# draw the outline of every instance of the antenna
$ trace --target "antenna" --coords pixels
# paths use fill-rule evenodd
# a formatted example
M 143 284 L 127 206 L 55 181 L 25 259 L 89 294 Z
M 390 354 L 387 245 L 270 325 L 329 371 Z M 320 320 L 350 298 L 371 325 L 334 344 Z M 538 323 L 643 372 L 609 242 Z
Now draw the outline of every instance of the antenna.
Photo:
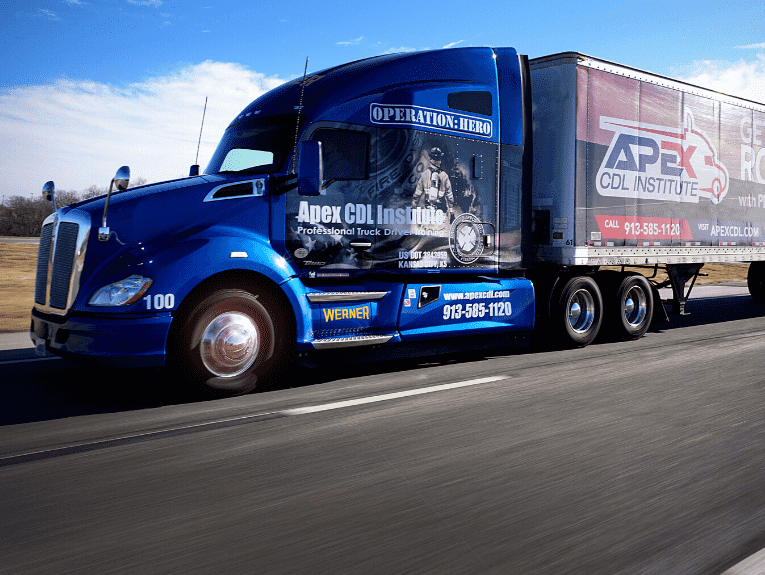
M 206 113 L 206 108 L 208 97 L 206 96 L 204 108 L 203 113 L 202 123 L 200 128 L 200 132 L 197 151 L 195 162 L 195 165 L 198 165 L 198 156 L 201 143 L 201 138 L 205 115 Z
M 306 78 L 309 57 L 307 55 L 305 66 L 303 79 L 301 83 L 301 93 L 298 107 L 296 124 L 295 137 L 293 149 L 293 158 L 292 163 L 291 170 L 294 171 L 298 137 L 300 116 L 302 109 L 302 105 L 305 86 L 305 82 Z

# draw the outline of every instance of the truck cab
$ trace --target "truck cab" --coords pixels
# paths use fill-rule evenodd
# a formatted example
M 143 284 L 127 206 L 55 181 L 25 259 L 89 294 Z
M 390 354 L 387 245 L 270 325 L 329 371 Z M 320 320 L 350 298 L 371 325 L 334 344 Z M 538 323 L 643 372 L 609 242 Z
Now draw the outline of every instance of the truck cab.
M 208 391 L 219 394 L 241 394 L 263 385 L 291 359 L 311 351 L 390 349 L 435 338 L 465 338 L 530 332 L 534 323 L 534 292 L 524 270 L 530 265 L 531 109 L 528 63 L 512 49 L 468 48 L 376 57 L 339 66 L 286 83 L 252 102 L 230 123 L 203 175 L 123 190 L 60 209 L 45 221 L 41 239 L 31 334 L 40 351 L 113 366 L 169 366 Z

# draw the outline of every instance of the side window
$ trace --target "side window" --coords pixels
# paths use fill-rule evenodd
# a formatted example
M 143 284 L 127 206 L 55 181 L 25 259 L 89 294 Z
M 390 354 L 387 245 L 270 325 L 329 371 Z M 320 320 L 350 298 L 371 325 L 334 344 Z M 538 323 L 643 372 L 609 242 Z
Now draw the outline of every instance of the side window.
M 462 92 L 456 92 L 448 94 L 448 99 L 447 103 L 449 108 L 479 114 L 486 116 L 491 116 L 493 111 L 492 102 L 492 96 L 490 92 L 486 91 L 466 91 Z
M 363 180 L 368 177 L 369 139 L 369 133 L 334 129 L 318 129 L 310 139 L 322 141 L 324 175 L 325 181 L 336 180 Z

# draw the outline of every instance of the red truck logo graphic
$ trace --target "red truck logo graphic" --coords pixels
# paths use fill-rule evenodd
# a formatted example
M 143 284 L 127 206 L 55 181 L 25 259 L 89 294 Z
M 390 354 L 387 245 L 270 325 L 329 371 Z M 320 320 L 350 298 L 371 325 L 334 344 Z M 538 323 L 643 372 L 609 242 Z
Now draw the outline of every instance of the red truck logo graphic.
M 698 203 L 700 198 L 709 199 L 715 204 L 719 204 L 728 191 L 729 178 L 727 169 L 719 160 L 716 149 L 708 137 L 697 125 L 691 113 L 687 110 L 685 122 L 679 131 L 674 128 L 602 116 L 599 128 L 613 132 L 611 143 L 597 174 L 596 188 L 601 195 L 667 201 Z

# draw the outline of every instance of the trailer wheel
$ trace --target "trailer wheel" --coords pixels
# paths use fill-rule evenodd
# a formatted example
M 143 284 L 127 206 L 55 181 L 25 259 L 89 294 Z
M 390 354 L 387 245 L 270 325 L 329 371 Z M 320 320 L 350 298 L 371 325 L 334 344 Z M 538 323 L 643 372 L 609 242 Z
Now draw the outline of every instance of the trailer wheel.
M 616 336 L 632 340 L 641 338 L 647 331 L 652 320 L 654 302 L 650 285 L 646 278 L 639 274 L 620 275 L 620 281 L 612 297 L 606 299 L 612 301 L 605 319 L 610 322 Z
M 760 303 L 765 303 L 765 262 L 761 261 L 756 261 L 749 264 L 747 279 L 748 289 L 754 300 Z
M 566 283 L 561 293 L 557 309 L 557 321 L 565 343 L 578 347 L 589 345 L 595 339 L 601 326 L 603 305 L 600 291 L 594 280 L 587 276 L 579 276 L 571 279 Z
M 177 368 L 205 392 L 218 396 L 231 396 L 245 394 L 262 384 L 279 351 L 276 346 L 278 326 L 273 313 L 276 307 L 264 294 L 251 293 L 238 289 L 227 289 L 214 292 L 193 308 L 183 322 L 176 355 Z

